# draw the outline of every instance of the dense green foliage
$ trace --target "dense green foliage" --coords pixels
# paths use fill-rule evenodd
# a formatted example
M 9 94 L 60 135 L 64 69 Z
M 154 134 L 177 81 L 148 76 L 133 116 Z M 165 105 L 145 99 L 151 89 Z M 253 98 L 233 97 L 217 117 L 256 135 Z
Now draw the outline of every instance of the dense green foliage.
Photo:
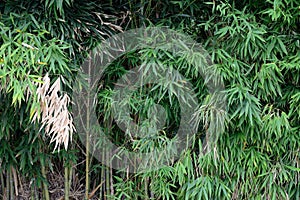
M 5 199 L 14 198 L 18 181 L 16 173 L 31 183 L 33 199 L 35 188 L 44 183 L 43 195 L 35 198 L 45 199 L 47 184 L 51 185 L 50 175 L 65 168 L 66 183 L 72 179 L 71 191 L 83 189 L 87 188 L 92 196 L 102 199 L 300 199 L 300 37 L 300 1 L 294 0 L 209 1 L 211 2 L 190 0 L 180 1 L 134 1 L 130 0 L 108 1 L 65 0 L 57 1 L 51 0 L 39 1 L 4 1 L 0 3 L 0 76 L 1 80 L 0 93 L 0 194 Z M 168 138 L 173 137 L 180 123 L 180 108 L 175 94 L 170 87 L 158 86 L 153 90 L 147 86 L 134 93 L 128 102 L 132 111 L 131 117 L 137 122 L 150 117 L 153 111 L 149 108 L 155 103 L 159 103 L 166 110 L 166 122 L 163 128 L 163 133 L 154 138 L 132 140 L 115 123 L 107 125 L 111 117 L 111 98 L 113 94 L 113 83 L 130 69 L 141 66 L 151 71 L 155 70 L 154 64 L 162 63 L 180 71 L 188 81 L 193 83 L 198 101 L 205 105 L 194 111 L 199 128 L 193 143 L 189 150 L 181 154 L 179 159 L 168 165 L 154 171 L 145 171 L 133 174 L 115 170 L 103 165 L 95 160 L 89 160 L 76 134 L 68 150 L 52 153 L 53 145 L 49 145 L 50 138 L 40 128 L 40 122 L 32 123 L 32 115 L 40 108 L 35 91 L 27 97 L 28 91 L 34 91 L 41 78 L 48 72 L 53 84 L 58 77 L 63 77 L 62 93 L 71 94 L 72 89 L 80 84 L 74 81 L 87 52 L 103 40 L 113 34 L 142 26 L 168 26 L 175 30 L 189 35 L 202 44 L 209 54 L 224 82 L 227 99 L 227 115 L 218 115 L 225 123 L 224 131 L 216 133 L 216 144 L 212 146 L 211 151 L 203 151 L 207 139 L 205 123 L 210 123 L 209 118 L 214 108 L 209 106 L 209 96 L 203 79 L 194 72 L 198 70 L 197 62 L 189 63 L 182 57 L 172 55 L 162 49 L 143 49 L 123 55 L 108 67 L 102 80 L 103 86 L 99 92 L 97 109 L 100 123 L 111 128 L 107 134 L 117 143 L 136 150 L 149 151 L 156 146 L 169 144 Z M 84 168 L 83 162 L 87 159 L 88 173 L 92 179 L 83 184 Z M 177 80 L 171 80 L 165 84 L 172 87 Z M 143 126 L 149 127 L 145 120 Z

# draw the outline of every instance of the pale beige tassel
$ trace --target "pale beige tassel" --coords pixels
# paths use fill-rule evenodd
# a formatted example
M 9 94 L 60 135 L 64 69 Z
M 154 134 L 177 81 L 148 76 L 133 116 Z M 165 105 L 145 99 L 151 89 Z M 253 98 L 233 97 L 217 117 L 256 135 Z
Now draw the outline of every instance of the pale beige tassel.
M 68 110 L 68 106 L 71 102 L 69 97 L 67 94 L 59 95 L 60 89 L 61 80 L 60 76 L 53 84 L 50 88 L 50 79 L 47 73 L 43 78 L 43 83 L 37 83 L 37 99 L 40 103 L 40 113 L 36 110 L 32 119 L 33 122 L 40 121 L 42 125 L 40 131 L 44 128 L 47 135 L 51 137 L 50 143 L 55 142 L 54 152 L 58 147 L 58 151 L 60 149 L 60 145 L 64 144 L 65 149 L 67 150 L 69 142 L 72 140 L 72 136 L 75 129 L 72 116 Z

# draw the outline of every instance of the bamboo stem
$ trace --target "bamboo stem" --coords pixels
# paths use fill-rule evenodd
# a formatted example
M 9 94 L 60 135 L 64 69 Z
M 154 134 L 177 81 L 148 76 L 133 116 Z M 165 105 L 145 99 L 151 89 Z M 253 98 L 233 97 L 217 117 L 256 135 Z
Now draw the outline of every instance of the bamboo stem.
M 34 184 L 32 181 L 31 186 L 31 198 L 29 199 L 34 200 L 35 200 L 35 191 L 33 183 Z
M 6 198 L 8 198 L 9 200 L 10 196 L 10 191 L 9 176 L 9 172 L 8 171 L 10 170 L 6 170 Z
M 106 191 L 107 195 L 110 195 L 110 177 L 109 179 L 110 174 L 109 169 L 110 168 L 106 167 Z M 108 153 L 106 157 L 107 157 L 107 160 L 109 157 Z
M 65 199 L 63 200 L 69 200 L 69 190 L 70 192 L 69 183 L 69 171 L 68 166 L 69 165 L 65 164 L 64 171 L 64 175 L 65 181 L 64 179 L 65 190 L 64 188 L 65 192 Z
M 13 200 L 14 200 L 14 190 L 13 192 L 14 188 L 13 190 L 14 186 L 13 178 L 12 171 L 12 166 L 9 170 L 9 176 L 10 188 L 9 186 L 10 190 L 10 199 Z
M 71 162 L 68 168 L 69 174 L 69 184 L 68 182 L 69 194 L 70 192 L 72 180 L 72 176 L 73 172 L 72 168 L 72 164 Z
M 85 177 L 86 177 L 85 182 L 85 199 L 88 200 L 89 194 L 89 181 L 90 183 L 89 178 L 89 147 L 90 149 L 89 144 L 89 133 L 86 133 L 86 162 Z M 88 113 L 87 118 L 89 118 L 89 114 Z M 89 119 L 87 120 L 88 122 L 89 124 Z M 86 129 L 89 130 L 89 127 Z M 87 126 L 89 126 L 88 124 Z
M 146 178 L 144 184 L 145 193 L 146 199 L 147 200 L 149 199 L 148 194 L 148 185 L 149 183 L 148 178 Z
M 50 197 L 47 183 L 44 181 L 43 182 L 43 188 L 44 196 L 45 200 L 50 200 Z M 47 178 L 46 171 L 44 162 L 41 158 L 40 164 L 41 162 L 41 167 L 42 175 L 45 180 L 47 180 Z
M 110 186 L 111 196 L 114 196 L 114 192 L 113 181 L 113 176 L 112 165 L 111 163 L 110 170 Z
M 15 171 L 14 167 L 11 167 L 13 178 L 15 190 L 15 194 L 17 198 L 18 196 L 18 182 L 16 170 Z
M 86 133 L 86 156 L 85 154 L 86 158 L 85 180 L 85 200 L 88 200 L 89 198 L 89 182 L 90 184 L 89 175 L 89 161 L 90 143 L 90 136 L 89 138 L 90 130 L 90 111 L 91 107 L 90 102 L 91 95 L 90 94 L 90 90 L 88 90 L 88 97 L 87 106 L 86 123 L 87 121 L 86 128 L 87 132 Z M 91 76 L 91 61 L 89 62 L 88 75 Z M 91 84 L 91 80 L 89 79 L 88 79 L 88 85 L 90 88 Z
M 5 185 L 2 171 L 0 174 L 0 180 L 2 193 L 4 194 L 5 190 Z
M 34 186 L 35 199 L 41 199 L 39 197 L 38 190 L 36 185 L 34 185 Z
M 23 187 L 20 173 L 17 174 L 20 186 L 21 193 L 24 193 L 24 191 Z
M 104 182 L 105 180 L 105 170 L 104 165 L 102 165 L 101 170 L 101 182 Z M 99 199 L 103 199 L 103 193 L 101 192 L 104 192 L 105 185 L 104 185 L 102 186 L 101 187 L 99 197 Z M 102 154 L 102 160 L 106 159 L 105 158 L 105 154 Z M 101 152 L 106 152 L 104 150 Z

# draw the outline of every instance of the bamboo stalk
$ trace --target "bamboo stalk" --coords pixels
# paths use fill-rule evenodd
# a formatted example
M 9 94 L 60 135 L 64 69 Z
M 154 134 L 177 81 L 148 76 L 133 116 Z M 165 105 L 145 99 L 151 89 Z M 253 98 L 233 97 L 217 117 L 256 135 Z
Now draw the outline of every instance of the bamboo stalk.
M 72 168 L 72 164 L 71 162 L 68 168 L 69 174 L 69 184 L 68 182 L 69 194 L 70 194 L 71 185 L 72 181 L 72 176 L 73 172 Z
M 34 189 L 35 199 L 40 199 L 39 196 L 38 191 L 36 185 L 34 185 Z
M 103 175 L 105 183 L 104 182 L 103 189 L 103 200 L 106 200 L 107 199 L 106 188 L 106 177 L 107 179 L 106 174 L 106 166 L 103 165 L 104 173 Z
M 18 195 L 18 181 L 16 172 L 14 168 L 15 167 L 11 167 L 13 178 L 15 188 L 15 192 L 16 198 Z
M 102 165 L 101 170 L 101 182 L 104 182 L 105 180 L 105 170 L 104 165 Z M 104 184 L 103 186 L 101 186 L 99 197 L 99 199 L 103 199 L 103 194 L 105 186 Z M 105 156 L 106 155 L 102 154 L 102 160 L 106 159 L 105 158 Z M 104 150 L 101 152 L 106 152 Z
M 86 118 L 87 116 L 86 123 L 87 121 L 86 128 L 87 132 L 86 133 L 86 156 L 86 160 L 85 165 L 86 163 L 85 174 L 85 200 L 88 200 L 89 198 L 89 182 L 90 184 L 89 175 L 89 159 L 90 143 L 89 145 L 90 139 L 89 135 L 90 131 L 90 105 L 90 99 L 88 98 L 92 98 L 90 96 L 90 90 L 89 90 L 87 95 L 88 95 L 87 107 L 87 111 Z M 89 62 L 88 75 L 92 76 L 91 75 L 91 61 Z M 90 88 L 91 84 L 91 80 L 89 79 L 88 79 L 88 85 Z
M 5 194 L 5 185 L 2 171 L 0 174 L 0 178 L 1 188 L 3 195 Z
M 148 192 L 148 181 L 149 183 L 148 178 L 146 178 L 144 184 L 145 193 L 146 199 L 147 200 L 149 199 Z
M 90 134 L 86 133 L 86 162 L 85 177 L 86 177 L 85 182 L 85 199 L 88 200 L 89 194 L 89 181 L 90 183 L 89 176 L 89 135 Z M 88 128 L 87 130 L 89 130 Z
M 64 200 L 69 200 L 69 172 L 68 167 L 66 163 L 68 161 L 65 161 L 64 172 L 64 186 L 65 186 L 64 190 L 65 194 L 64 196 Z
M 31 200 L 35 200 L 35 194 L 34 185 L 33 181 L 29 184 L 31 184 L 31 199 L 30 197 Z
M 113 173 L 112 168 L 112 164 L 111 162 L 110 171 L 110 190 L 111 194 L 110 192 L 111 196 L 114 196 L 113 179 Z
M 6 173 L 6 196 L 9 200 L 10 198 L 10 190 L 9 177 L 9 173 L 7 168 Z
M 108 167 L 106 167 L 106 191 L 107 195 L 110 195 L 110 177 L 109 179 L 110 173 Z M 110 158 L 109 157 L 109 156 L 107 153 L 106 159 Z
M 9 178 L 10 188 L 9 186 L 10 190 L 10 199 L 13 200 L 14 200 L 14 190 L 13 192 L 14 188 L 13 190 L 14 186 L 14 184 L 13 180 L 14 182 L 12 172 L 12 166 L 9 170 Z
M 44 181 L 43 182 L 43 191 L 45 200 L 50 200 L 50 197 L 47 183 Z M 47 180 L 47 178 L 45 166 L 44 162 L 41 158 L 40 162 L 41 164 L 41 169 L 43 178 L 46 180 Z
M 17 174 L 20 185 L 21 194 L 22 193 L 24 193 L 24 191 L 23 187 L 20 173 Z
M 150 189 L 150 198 L 153 199 L 154 199 L 154 194 Z

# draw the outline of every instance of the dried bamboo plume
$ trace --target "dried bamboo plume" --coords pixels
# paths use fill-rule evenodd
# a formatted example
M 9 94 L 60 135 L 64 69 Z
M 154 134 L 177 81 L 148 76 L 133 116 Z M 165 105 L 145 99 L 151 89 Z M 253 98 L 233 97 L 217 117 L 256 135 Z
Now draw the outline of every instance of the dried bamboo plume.
M 72 116 L 68 109 L 68 106 L 71 102 L 69 97 L 67 94 L 59 95 L 61 87 L 61 77 L 57 78 L 57 80 L 50 86 L 51 81 L 47 73 L 43 78 L 43 83 L 37 83 L 37 99 L 40 104 L 40 112 L 35 111 L 34 115 L 32 119 L 33 122 L 40 121 L 42 125 L 40 131 L 44 128 L 47 135 L 51 137 L 50 143 L 55 142 L 54 152 L 58 147 L 58 151 L 60 149 L 60 145 L 64 144 L 65 149 L 67 150 L 69 142 L 72 140 L 72 136 L 75 129 Z

